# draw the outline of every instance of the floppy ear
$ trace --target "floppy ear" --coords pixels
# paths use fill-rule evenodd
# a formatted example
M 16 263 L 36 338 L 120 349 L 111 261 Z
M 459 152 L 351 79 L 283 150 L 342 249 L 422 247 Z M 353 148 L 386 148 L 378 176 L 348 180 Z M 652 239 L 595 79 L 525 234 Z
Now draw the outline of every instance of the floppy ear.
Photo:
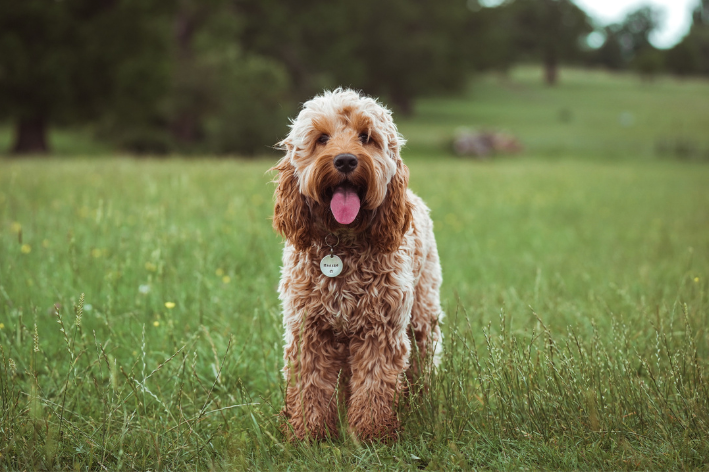
M 397 163 L 397 171 L 387 187 L 387 192 L 384 202 L 376 209 L 376 213 L 370 229 L 371 238 L 375 246 L 382 252 L 389 253 L 396 251 L 400 246 L 404 236 L 411 224 L 413 217 L 413 205 L 408 201 L 406 189 L 408 185 L 409 171 L 406 165 L 399 159 Z
M 305 198 L 300 192 L 294 168 L 287 154 L 273 169 L 279 172 L 276 182 L 274 215 L 273 220 L 273 228 L 290 242 L 297 250 L 304 251 L 312 245 L 311 228 L 311 213 Z

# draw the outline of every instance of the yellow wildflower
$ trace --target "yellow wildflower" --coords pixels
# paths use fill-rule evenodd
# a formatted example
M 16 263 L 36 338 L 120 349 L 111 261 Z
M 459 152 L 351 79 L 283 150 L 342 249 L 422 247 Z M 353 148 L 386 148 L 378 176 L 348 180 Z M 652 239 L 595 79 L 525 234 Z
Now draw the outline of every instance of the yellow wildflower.
M 91 250 L 91 253 L 92 257 L 97 258 L 101 257 L 102 253 L 101 249 L 95 248 Z
M 31 246 L 28 244 L 23 244 L 21 247 L 21 251 L 23 254 L 27 254 L 31 252 Z
M 13 222 L 11 225 L 11 231 L 15 233 L 19 233 L 21 231 L 22 227 L 22 225 L 18 222 Z
M 699 278 L 698 276 L 694 278 L 694 282 L 697 283 L 699 282 Z
M 215 272 L 216 275 L 222 277 L 220 276 L 224 275 L 224 270 L 221 268 L 217 268 Z
M 0 323 L 0 329 L 4 329 L 5 326 L 4 323 Z
M 165 304 L 164 304 L 166 308 L 171 309 L 175 307 L 175 303 L 173 302 L 165 302 Z
M 222 280 L 224 284 L 228 284 L 229 283 L 231 279 L 230 280 L 230 276 L 226 275 L 222 278 Z
M 153 324 L 154 327 L 158 327 L 160 324 L 160 322 L 158 321 L 154 321 Z

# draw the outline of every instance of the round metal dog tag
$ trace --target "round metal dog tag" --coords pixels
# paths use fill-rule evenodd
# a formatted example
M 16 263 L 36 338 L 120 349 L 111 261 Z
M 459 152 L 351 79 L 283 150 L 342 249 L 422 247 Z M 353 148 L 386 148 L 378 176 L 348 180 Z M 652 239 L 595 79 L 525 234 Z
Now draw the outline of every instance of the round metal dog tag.
M 329 277 L 336 277 L 342 272 L 343 266 L 342 260 L 336 255 L 331 254 L 326 256 L 321 260 L 320 267 L 323 274 Z

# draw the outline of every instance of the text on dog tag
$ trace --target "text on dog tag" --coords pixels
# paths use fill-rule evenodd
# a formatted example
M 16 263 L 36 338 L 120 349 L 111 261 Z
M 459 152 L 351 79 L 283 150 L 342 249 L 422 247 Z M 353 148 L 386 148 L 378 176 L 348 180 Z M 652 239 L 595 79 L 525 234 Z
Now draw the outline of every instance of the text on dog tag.
M 330 254 L 326 256 L 321 260 L 320 267 L 323 274 L 329 277 L 336 277 L 342 272 L 343 266 L 342 260 L 338 256 Z

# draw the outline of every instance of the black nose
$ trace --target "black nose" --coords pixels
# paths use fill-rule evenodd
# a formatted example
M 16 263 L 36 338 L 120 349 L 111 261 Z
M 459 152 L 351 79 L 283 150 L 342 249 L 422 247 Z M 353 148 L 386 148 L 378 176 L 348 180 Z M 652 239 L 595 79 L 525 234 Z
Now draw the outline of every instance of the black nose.
M 351 154 L 346 153 L 337 155 L 334 159 L 334 165 L 337 170 L 343 173 L 347 174 L 353 171 L 357 167 L 358 163 L 357 157 Z

